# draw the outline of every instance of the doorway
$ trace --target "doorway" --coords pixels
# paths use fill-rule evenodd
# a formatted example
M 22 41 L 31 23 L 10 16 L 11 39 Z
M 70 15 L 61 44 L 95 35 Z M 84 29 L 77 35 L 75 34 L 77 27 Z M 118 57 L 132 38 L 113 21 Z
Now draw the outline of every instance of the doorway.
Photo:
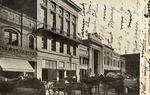
M 98 50 L 94 50 L 94 73 L 97 74 L 98 74 L 98 62 L 99 54 L 98 56 L 99 51 Z
M 64 78 L 64 70 L 59 70 L 59 80 L 60 80 Z

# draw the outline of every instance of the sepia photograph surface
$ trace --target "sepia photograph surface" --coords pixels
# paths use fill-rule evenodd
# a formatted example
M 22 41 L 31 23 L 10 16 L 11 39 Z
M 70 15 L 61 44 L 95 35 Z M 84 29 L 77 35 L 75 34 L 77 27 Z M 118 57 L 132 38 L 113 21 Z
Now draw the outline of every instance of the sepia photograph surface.
M 149 62 L 150 64 L 150 26 L 150 0 L 0 0 L 0 95 L 150 95 L 150 90 L 149 81 L 150 75 L 149 73 L 150 69 Z

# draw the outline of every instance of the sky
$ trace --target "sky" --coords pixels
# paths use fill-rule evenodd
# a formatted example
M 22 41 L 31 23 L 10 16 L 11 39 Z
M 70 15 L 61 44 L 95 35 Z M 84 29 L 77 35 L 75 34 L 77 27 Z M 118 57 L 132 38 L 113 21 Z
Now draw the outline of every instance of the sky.
M 139 25 L 140 13 L 140 1 L 138 0 L 71 0 L 75 3 L 82 8 L 82 10 L 79 14 L 78 23 L 78 31 L 79 35 L 82 39 L 86 39 L 87 37 L 87 33 L 91 33 L 96 34 L 96 35 L 101 41 L 103 43 L 115 49 L 114 50 L 114 51 L 120 54 L 124 54 L 139 53 L 139 49 L 140 47 L 139 43 L 140 41 L 139 37 L 140 31 Z

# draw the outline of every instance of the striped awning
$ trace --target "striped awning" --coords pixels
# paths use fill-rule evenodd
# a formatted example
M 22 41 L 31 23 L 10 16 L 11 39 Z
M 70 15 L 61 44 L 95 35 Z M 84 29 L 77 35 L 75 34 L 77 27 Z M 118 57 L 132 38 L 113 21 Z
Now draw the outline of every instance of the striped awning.
M 8 58 L 0 58 L 0 65 L 3 71 L 8 71 L 21 72 L 34 72 L 34 70 L 30 64 L 27 60 L 14 59 Z

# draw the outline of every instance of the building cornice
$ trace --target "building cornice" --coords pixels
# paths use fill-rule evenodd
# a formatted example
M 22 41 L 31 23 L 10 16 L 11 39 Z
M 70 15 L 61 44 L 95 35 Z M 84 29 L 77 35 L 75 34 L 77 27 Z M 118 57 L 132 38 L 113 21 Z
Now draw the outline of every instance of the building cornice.
M 76 4 L 71 0 L 67 0 L 67 2 L 68 2 L 72 5 L 79 11 L 83 10 Z

